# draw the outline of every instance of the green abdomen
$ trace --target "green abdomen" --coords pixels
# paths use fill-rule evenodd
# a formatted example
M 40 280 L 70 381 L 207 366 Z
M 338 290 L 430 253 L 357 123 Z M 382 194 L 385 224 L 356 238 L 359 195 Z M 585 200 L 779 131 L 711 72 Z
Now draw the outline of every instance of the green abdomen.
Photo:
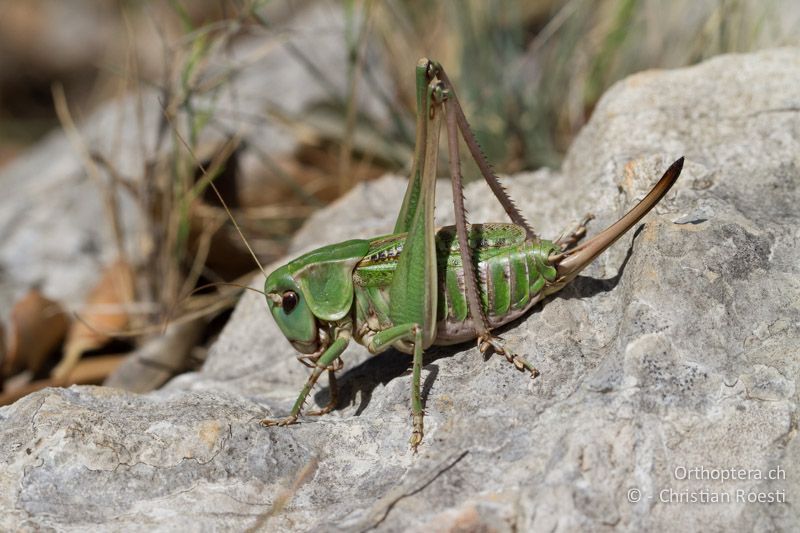
M 542 288 L 555 279 L 555 269 L 548 264 L 547 257 L 558 249 L 549 241 L 526 241 L 524 229 L 512 224 L 489 223 L 468 226 L 468 234 L 478 278 L 483 309 L 492 328 L 502 325 L 520 316 L 542 298 Z M 461 342 L 474 337 L 474 328 L 469 320 L 462 263 L 454 226 L 440 228 L 437 233 L 438 307 L 436 345 Z M 371 329 L 384 329 L 393 325 L 389 317 L 389 288 L 406 235 L 397 235 L 373 240 L 368 254 L 356 267 L 354 275 L 357 327 L 367 323 Z

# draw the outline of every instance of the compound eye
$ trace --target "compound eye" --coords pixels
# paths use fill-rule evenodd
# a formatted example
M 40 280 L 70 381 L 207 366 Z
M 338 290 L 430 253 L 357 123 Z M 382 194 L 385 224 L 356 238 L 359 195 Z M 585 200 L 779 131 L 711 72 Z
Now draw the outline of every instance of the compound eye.
M 298 302 L 298 296 L 295 292 L 290 290 L 283 293 L 282 298 L 281 306 L 283 309 L 285 314 L 289 314 L 296 306 Z

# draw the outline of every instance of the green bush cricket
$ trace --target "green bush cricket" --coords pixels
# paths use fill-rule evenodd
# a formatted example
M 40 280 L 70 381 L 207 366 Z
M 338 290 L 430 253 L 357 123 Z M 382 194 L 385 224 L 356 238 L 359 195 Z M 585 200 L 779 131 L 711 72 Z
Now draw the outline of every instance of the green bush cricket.
M 410 444 L 415 451 L 423 437 L 423 409 L 420 394 L 420 377 L 424 351 L 433 345 L 445 345 L 476 339 L 481 353 L 491 349 L 507 358 L 515 367 L 537 377 L 537 369 L 510 350 L 490 331 L 519 317 L 548 295 L 557 292 L 652 209 L 673 186 L 682 169 L 683 157 L 672 164 L 647 196 L 618 221 L 580 246 L 588 216 L 572 231 L 553 241 L 539 238 L 504 191 L 481 152 L 446 73 L 439 64 L 422 58 L 416 68 L 418 110 L 415 153 L 410 180 L 393 234 L 366 240 L 352 240 L 314 250 L 275 270 L 267 277 L 264 290 L 269 309 L 281 331 L 300 354 L 297 358 L 313 370 L 287 417 L 261 420 L 264 426 L 295 424 L 307 398 L 323 372 L 328 371 L 331 401 L 324 408 L 304 414 L 317 415 L 332 411 L 337 401 L 335 372 L 343 367 L 341 354 L 353 339 L 375 355 L 391 347 L 412 355 L 411 406 L 413 427 Z M 467 225 L 463 202 L 458 139 L 459 132 L 489 186 L 513 222 Z M 441 121 L 446 123 L 456 225 L 437 229 L 434 225 L 434 196 Z

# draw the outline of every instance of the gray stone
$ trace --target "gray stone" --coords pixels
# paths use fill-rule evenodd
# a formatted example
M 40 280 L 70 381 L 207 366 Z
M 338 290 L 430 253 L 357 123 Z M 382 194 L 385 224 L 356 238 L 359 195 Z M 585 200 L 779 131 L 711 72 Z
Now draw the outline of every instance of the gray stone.
M 790 530 L 800 523 L 796 501 L 800 496 L 797 395 L 800 307 L 798 186 L 800 179 L 800 49 L 781 49 L 749 55 L 719 57 L 690 69 L 642 72 L 617 84 L 604 96 L 559 173 L 545 170 L 506 180 L 512 195 L 542 234 L 553 237 L 589 210 L 597 214 L 591 233 L 621 216 L 677 156 L 686 155 L 685 171 L 673 191 L 646 219 L 637 236 L 627 235 L 568 288 L 501 333 L 511 347 L 527 354 L 543 374 L 533 382 L 498 356 L 485 361 L 472 345 L 430 350 L 423 373 L 426 399 L 426 437 L 416 456 L 407 447 L 410 430 L 408 357 L 392 351 L 371 358 L 357 345 L 346 351 L 339 410 L 288 428 L 259 428 L 259 417 L 287 413 L 307 373 L 269 318 L 260 295 L 245 294 L 201 372 L 177 377 L 159 392 L 137 395 L 90 387 L 42 391 L 0 410 L 0 529 L 139 530 L 149 526 L 160 530 L 433 530 L 562 531 L 585 530 Z M 406 182 L 391 176 L 362 186 L 313 218 L 295 240 L 294 252 L 341 239 L 390 231 Z M 474 183 L 467 190 L 472 220 L 502 219 L 502 212 L 481 183 Z M 748 503 L 745 498 L 778 491 L 787 503 Z M 439 211 L 445 222 L 449 211 L 444 183 Z M 326 403 L 325 385 L 313 395 L 317 404 Z M 732 499 L 727 503 L 697 503 L 715 496 Z

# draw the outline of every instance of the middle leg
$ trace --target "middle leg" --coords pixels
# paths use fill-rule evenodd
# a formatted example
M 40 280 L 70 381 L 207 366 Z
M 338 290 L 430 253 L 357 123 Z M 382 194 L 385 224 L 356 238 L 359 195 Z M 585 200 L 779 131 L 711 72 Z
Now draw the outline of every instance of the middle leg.
M 306 416 L 320 416 L 328 413 L 334 409 L 338 402 L 338 386 L 335 374 L 336 369 L 329 367 L 328 371 L 329 383 L 329 401 L 325 406 L 319 409 L 306 412 Z
M 423 360 L 424 348 L 423 328 L 416 324 L 406 324 L 392 327 L 375 335 L 367 347 L 371 353 L 379 353 L 399 341 L 409 341 L 414 343 L 411 388 L 411 403 L 413 423 L 412 434 L 409 443 L 415 453 L 424 436 L 424 414 L 421 396 L 421 372 Z

